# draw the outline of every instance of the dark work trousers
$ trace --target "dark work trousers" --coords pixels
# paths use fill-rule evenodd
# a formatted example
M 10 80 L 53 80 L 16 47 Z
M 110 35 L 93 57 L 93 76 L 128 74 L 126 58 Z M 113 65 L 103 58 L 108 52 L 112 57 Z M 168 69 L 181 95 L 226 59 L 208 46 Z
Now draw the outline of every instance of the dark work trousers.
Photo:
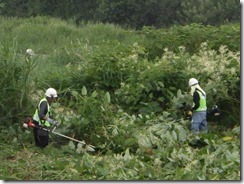
M 38 147 L 43 148 L 45 148 L 48 144 L 49 139 L 48 132 L 34 127 L 33 130 L 34 137 L 35 141 L 35 145 Z M 32 122 L 36 125 L 39 125 L 39 123 L 35 121 Z

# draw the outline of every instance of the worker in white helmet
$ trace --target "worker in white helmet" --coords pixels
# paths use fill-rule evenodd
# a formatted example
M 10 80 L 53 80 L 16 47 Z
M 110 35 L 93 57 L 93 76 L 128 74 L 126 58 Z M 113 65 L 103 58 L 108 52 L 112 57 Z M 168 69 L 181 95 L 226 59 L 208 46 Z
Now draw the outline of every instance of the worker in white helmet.
M 205 91 L 201 88 L 197 79 L 193 78 L 192 77 L 189 81 L 189 85 L 191 89 L 191 94 L 193 97 L 193 105 L 190 112 L 192 115 L 192 121 L 191 130 L 192 132 L 198 134 L 196 133 L 202 132 L 207 133 L 208 130 L 206 117 L 207 115 L 206 95 Z M 193 111 L 193 115 L 192 113 Z
M 40 101 L 36 109 L 35 113 L 33 117 L 33 123 L 36 125 L 41 126 L 47 128 L 53 125 L 58 126 L 60 123 L 57 122 L 52 119 L 51 106 L 51 105 L 57 98 L 58 97 L 57 92 L 54 88 L 48 88 L 45 93 L 45 97 Z M 48 136 L 48 132 L 37 128 L 34 128 L 33 130 L 35 142 L 36 146 L 43 148 L 47 146 L 48 144 L 49 137 Z

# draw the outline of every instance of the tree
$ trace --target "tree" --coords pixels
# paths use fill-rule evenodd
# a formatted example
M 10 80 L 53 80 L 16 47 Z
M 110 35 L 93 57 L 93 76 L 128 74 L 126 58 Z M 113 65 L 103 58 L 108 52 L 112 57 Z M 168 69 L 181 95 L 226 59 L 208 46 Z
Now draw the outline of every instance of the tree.
M 240 4 L 239 0 L 221 0 L 223 1 L 215 0 L 182 0 L 181 3 L 181 13 L 180 17 L 182 25 L 183 24 L 196 23 L 200 23 L 205 25 L 209 24 L 210 25 L 217 25 L 224 24 L 230 22 L 239 22 L 240 20 Z
M 144 26 L 150 26 L 159 27 L 168 26 L 174 23 L 176 16 L 175 12 L 180 6 L 180 2 L 175 0 L 146 0 L 148 1 L 140 0 L 121 0 L 117 1 L 103 0 L 99 4 L 98 10 L 98 14 L 97 19 L 104 22 L 114 23 L 131 27 L 136 28 L 140 28 Z
M 239 0 L 180 0 L 120 0 L 113 1 L 111 0 L 32 0 L 0 0 L 0 14 L 5 16 L 14 17 L 47 16 L 58 17 L 66 20 L 73 19 L 78 24 L 85 22 L 91 21 L 95 22 L 112 23 L 132 28 L 140 29 L 144 26 L 153 26 L 157 28 L 168 27 L 177 24 L 184 25 L 194 23 L 200 23 L 206 25 L 218 25 L 230 22 L 240 22 L 240 4 Z

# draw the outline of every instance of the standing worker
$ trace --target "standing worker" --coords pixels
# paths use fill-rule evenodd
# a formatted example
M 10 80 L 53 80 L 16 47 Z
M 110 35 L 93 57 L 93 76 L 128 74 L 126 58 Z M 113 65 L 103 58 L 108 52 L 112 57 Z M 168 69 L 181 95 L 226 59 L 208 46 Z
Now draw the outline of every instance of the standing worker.
M 51 109 L 51 105 L 57 98 L 58 97 L 57 92 L 54 88 L 48 88 L 45 93 L 45 97 L 40 101 L 33 117 L 33 123 L 38 126 L 40 126 L 46 128 L 50 127 L 51 125 L 58 126 L 59 124 L 58 122 L 53 120 L 52 117 Z M 48 144 L 49 137 L 48 136 L 48 132 L 44 130 L 40 129 L 39 129 L 35 127 L 33 130 L 35 142 L 36 146 L 43 148 L 47 146 Z
M 193 97 L 193 105 L 191 109 L 190 114 L 192 114 L 192 122 L 191 129 L 192 133 L 196 134 L 200 132 L 208 133 L 207 122 L 206 118 L 207 116 L 207 110 L 206 99 L 206 95 L 205 91 L 201 88 L 197 79 L 193 78 L 192 77 L 189 81 L 189 85 L 191 88 L 191 94 Z M 193 111 L 193 115 L 192 113 Z

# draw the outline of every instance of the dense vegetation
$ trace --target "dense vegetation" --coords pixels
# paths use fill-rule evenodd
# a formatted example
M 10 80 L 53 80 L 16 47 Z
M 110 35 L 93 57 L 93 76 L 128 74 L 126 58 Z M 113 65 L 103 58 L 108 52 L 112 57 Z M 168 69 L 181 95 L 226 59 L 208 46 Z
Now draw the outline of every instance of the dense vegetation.
M 3 150 L 0 154 L 3 161 L 0 170 L 0 178 L 4 180 L 240 180 L 240 25 L 235 23 L 219 26 L 205 26 L 198 24 L 192 24 L 185 26 L 175 26 L 165 29 L 157 29 L 146 26 L 139 30 L 124 29 L 113 24 L 91 23 L 80 26 L 57 19 L 45 17 L 34 17 L 25 19 L 0 17 L 0 34 L 1 40 L 0 59 L 1 89 L 0 93 L 1 119 L 0 139 Z M 87 152 L 74 143 L 57 136 L 51 134 L 51 143 L 45 150 L 40 150 L 34 147 L 31 129 L 27 130 L 23 129 L 21 123 L 24 117 L 33 114 L 36 105 L 49 86 L 56 88 L 60 97 L 54 105 L 56 118 L 63 123 L 57 130 L 62 133 L 84 141 L 97 147 L 95 152 Z M 217 104 L 222 111 L 221 118 L 215 119 L 209 119 L 209 133 L 205 135 L 198 135 L 207 145 L 201 148 L 195 148 L 188 145 L 196 137 L 191 134 L 189 129 L 190 121 L 184 115 L 181 109 L 182 104 L 191 104 L 187 82 L 190 77 L 197 77 L 208 96 L 209 111 L 213 105 Z M 25 54 L 27 48 L 32 48 L 35 54 L 32 58 Z
M 78 25 L 82 25 L 87 22 L 94 22 L 111 23 L 126 27 L 140 29 L 144 26 L 153 26 L 158 28 L 167 27 L 177 24 L 178 25 L 187 25 L 193 23 L 199 23 L 205 25 L 220 25 L 233 22 L 240 22 L 241 9 L 239 0 L 191 0 L 132 0 L 118 0 L 114 1 L 108 0 L 67 0 L 63 1 L 51 0 L 0 0 L 0 15 L 8 17 L 25 17 L 48 16 L 60 18 L 74 22 Z

